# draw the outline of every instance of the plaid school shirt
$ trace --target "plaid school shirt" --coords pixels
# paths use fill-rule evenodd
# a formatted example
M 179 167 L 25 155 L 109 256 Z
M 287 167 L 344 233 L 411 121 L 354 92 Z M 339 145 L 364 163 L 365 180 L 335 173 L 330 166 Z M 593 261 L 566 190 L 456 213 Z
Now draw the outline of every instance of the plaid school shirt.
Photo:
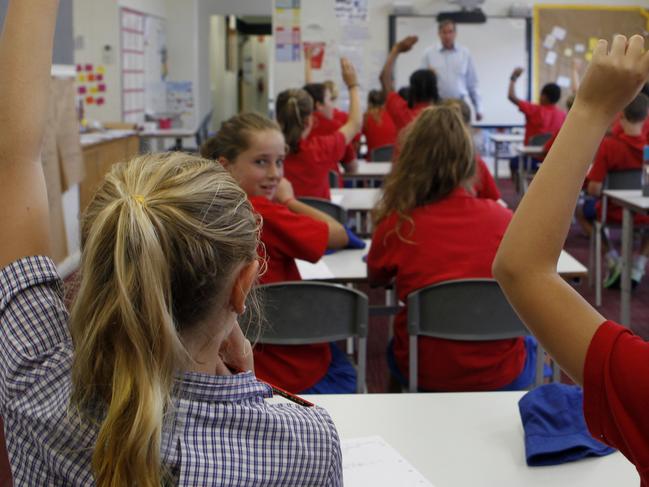
M 164 427 L 161 456 L 163 465 L 172 476 L 174 485 L 187 486 L 342 486 L 341 452 L 338 435 L 330 417 L 323 409 L 302 407 L 292 404 L 269 405 L 263 399 L 273 396 L 270 387 L 256 380 L 252 372 L 230 376 L 214 376 L 196 373 L 185 373 L 179 377 L 174 395 L 174 410 Z M 62 301 L 62 283 L 51 260 L 44 257 L 28 257 L 15 262 L 0 270 L 0 414 L 4 417 L 7 443 L 15 486 L 91 486 L 95 484 L 91 469 L 91 458 L 98 429 L 96 425 L 86 422 L 70 407 L 72 343 L 67 325 L 68 313 Z

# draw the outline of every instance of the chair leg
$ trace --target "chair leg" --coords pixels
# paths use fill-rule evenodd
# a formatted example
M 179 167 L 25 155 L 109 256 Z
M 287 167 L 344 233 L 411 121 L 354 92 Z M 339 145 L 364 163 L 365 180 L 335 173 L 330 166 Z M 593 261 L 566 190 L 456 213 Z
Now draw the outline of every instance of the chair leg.
M 418 362 L 418 337 L 415 335 L 411 335 L 409 338 L 409 392 L 413 393 L 417 392 L 417 376 L 418 372 L 417 368 Z
M 602 304 L 602 255 L 601 257 L 602 238 L 601 234 L 602 226 L 600 222 L 596 220 L 594 229 L 595 237 L 595 250 L 594 254 L 595 262 L 595 305 L 599 308 Z
M 367 393 L 366 377 L 367 349 L 367 339 L 364 337 L 359 337 L 358 339 L 357 382 L 357 393 Z
M 588 270 L 589 268 L 588 277 L 588 287 L 591 288 L 595 283 L 594 275 L 595 271 L 595 231 L 591 232 L 589 240 L 589 261 Z
M 397 302 L 396 289 L 397 288 L 394 287 L 390 288 L 386 288 L 385 292 L 385 296 L 386 306 L 390 307 L 392 306 L 396 306 Z M 388 340 L 392 340 L 394 333 L 394 315 L 391 314 L 388 318 Z

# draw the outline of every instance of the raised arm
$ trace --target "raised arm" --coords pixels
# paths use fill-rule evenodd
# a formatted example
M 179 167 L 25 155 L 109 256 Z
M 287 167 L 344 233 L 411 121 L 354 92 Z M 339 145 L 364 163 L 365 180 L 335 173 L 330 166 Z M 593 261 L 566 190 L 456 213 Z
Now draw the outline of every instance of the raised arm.
M 380 74 L 379 78 L 383 91 L 386 95 L 391 92 L 395 91 L 393 75 L 394 64 L 399 54 L 409 51 L 414 46 L 418 40 L 418 36 L 409 36 L 394 44 L 388 56 Z
M 350 61 L 345 58 L 341 58 L 341 67 L 343 80 L 349 91 L 350 99 L 350 107 L 347 121 L 339 130 L 345 137 L 346 144 L 349 144 L 360 131 L 362 126 L 362 116 L 360 94 L 360 88 L 358 83 L 356 71 Z
M 601 40 L 595 49 L 592 62 L 581 84 L 574 104 L 551 150 L 518 208 L 502 242 L 494 262 L 494 275 L 519 315 L 541 343 L 575 381 L 582 384 L 585 358 L 592 337 L 604 318 L 556 273 L 556 265 L 570 225 L 577 198 L 587 169 L 608 127 L 616 114 L 633 99 L 649 76 L 649 53 L 643 53 L 644 38 L 634 35 L 627 44 L 625 36 L 615 36 L 609 54 L 607 42 Z
M 49 255 L 49 219 L 47 195 L 40 157 L 50 87 L 52 46 L 59 0 L 9 0 L 4 28 L 0 40 L 0 132 L 0 227 L 4 238 L 0 238 L 0 268 L 21 257 L 37 254 Z
M 305 84 L 313 83 L 313 77 L 311 61 L 312 59 L 312 46 L 310 45 L 305 48 L 305 61 L 304 68 L 305 80 Z
M 523 72 L 523 68 L 517 67 L 519 68 L 515 68 L 510 77 L 510 80 L 508 88 L 508 99 L 513 103 L 517 105 L 520 101 L 516 95 L 516 90 L 515 88 L 516 82 Z

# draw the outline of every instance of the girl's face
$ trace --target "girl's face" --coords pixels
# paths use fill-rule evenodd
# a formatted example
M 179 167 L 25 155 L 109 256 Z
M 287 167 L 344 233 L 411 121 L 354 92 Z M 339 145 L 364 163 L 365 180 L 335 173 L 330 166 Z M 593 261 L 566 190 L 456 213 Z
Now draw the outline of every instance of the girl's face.
M 283 164 L 286 153 L 286 146 L 284 138 L 281 132 L 271 129 L 253 133 L 249 135 L 250 146 L 233 161 L 221 157 L 220 161 L 225 169 L 229 171 L 249 197 L 264 196 L 270 200 L 274 199 L 276 188 L 283 175 Z
M 333 119 L 335 104 L 333 100 L 331 92 L 329 89 L 325 89 L 324 94 L 324 103 L 318 103 L 317 109 L 324 117 L 328 119 Z

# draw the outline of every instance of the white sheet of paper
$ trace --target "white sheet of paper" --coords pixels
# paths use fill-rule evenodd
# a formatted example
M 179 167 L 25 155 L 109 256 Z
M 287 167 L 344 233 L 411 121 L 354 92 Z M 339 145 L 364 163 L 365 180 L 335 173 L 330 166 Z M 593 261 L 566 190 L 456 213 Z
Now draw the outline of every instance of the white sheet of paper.
M 433 487 L 433 485 L 392 447 L 379 436 L 367 437 L 341 440 L 341 446 L 343 458 L 343 478 L 345 487 L 390 487 L 394 486 L 407 487 Z
M 570 48 L 566 48 L 564 51 L 564 55 L 567 57 L 571 57 L 573 54 L 573 50 Z
M 543 45 L 546 49 L 551 49 L 553 48 L 556 41 L 557 40 L 555 36 L 551 34 L 548 34 L 545 39 Z
M 564 40 L 566 36 L 567 33 L 565 29 L 561 27 L 557 26 L 555 26 L 552 31 L 552 35 L 559 40 Z
M 559 76 L 556 82 L 559 87 L 564 88 L 569 88 L 571 84 L 571 81 L 569 77 L 563 76 Z
M 575 52 L 580 53 L 586 52 L 585 51 L 585 45 L 580 43 L 581 44 L 576 44 L 574 48 Z
M 551 52 L 548 52 L 545 59 L 545 63 L 549 65 L 553 65 L 556 63 L 557 57 L 557 53 L 553 51 L 549 51 Z
M 334 276 L 330 269 L 324 261 L 320 259 L 317 263 L 312 263 L 298 259 L 295 259 L 298 270 L 302 279 L 305 280 L 332 279 Z

